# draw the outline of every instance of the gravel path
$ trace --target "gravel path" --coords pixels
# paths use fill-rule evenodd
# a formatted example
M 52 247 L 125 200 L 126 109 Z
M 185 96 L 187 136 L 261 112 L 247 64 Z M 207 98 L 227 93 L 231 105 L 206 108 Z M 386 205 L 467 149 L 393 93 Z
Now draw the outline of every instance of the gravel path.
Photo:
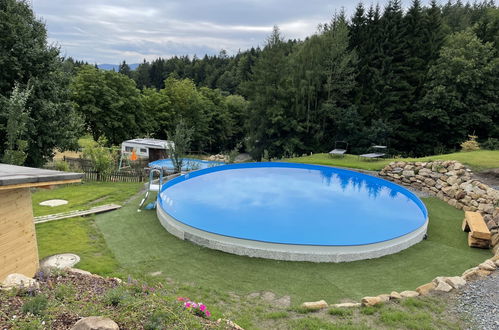
M 470 320 L 470 322 L 476 326 L 472 328 L 491 330 L 499 329 L 499 271 L 495 271 L 491 275 L 479 280 L 468 282 L 466 286 L 460 290 L 455 308 L 455 312 Z

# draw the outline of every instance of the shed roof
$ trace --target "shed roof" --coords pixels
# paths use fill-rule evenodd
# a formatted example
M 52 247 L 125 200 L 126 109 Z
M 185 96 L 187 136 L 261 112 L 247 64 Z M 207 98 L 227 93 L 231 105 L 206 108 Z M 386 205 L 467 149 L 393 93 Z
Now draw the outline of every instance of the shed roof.
M 83 176 L 83 173 L 74 173 L 51 170 L 4 164 L 0 164 L 0 189 L 5 189 L 10 186 L 16 186 L 31 187 L 57 184 L 61 184 L 80 181 Z
M 158 149 L 166 149 L 174 143 L 171 141 L 157 139 L 145 138 L 136 138 L 138 139 L 133 139 L 124 141 L 122 144 L 125 144 L 130 143 L 142 145 L 148 147 Z

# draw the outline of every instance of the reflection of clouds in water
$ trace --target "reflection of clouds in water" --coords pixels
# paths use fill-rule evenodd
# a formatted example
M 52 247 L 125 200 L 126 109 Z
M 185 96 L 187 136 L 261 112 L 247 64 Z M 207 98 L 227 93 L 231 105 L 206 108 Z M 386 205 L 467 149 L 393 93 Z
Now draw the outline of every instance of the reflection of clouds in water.
M 374 241 L 388 239 L 407 233 L 421 225 L 420 211 L 418 204 L 396 186 L 373 177 L 360 175 L 335 169 L 325 175 L 325 171 L 298 168 L 276 167 L 255 167 L 257 168 L 228 169 L 191 177 L 161 192 L 161 205 L 170 215 L 196 228 L 230 236 L 276 242 L 297 242 L 309 244 L 368 244 Z
M 366 199 L 381 200 L 392 199 L 401 195 L 386 186 L 375 182 L 370 182 L 361 177 L 346 172 L 339 174 L 329 170 L 307 170 L 283 168 L 258 168 L 254 169 L 234 170 L 221 171 L 195 177 L 168 189 L 161 194 L 162 198 L 182 201 L 187 200 L 194 205 L 206 206 L 228 210 L 243 210 L 249 208 L 279 208 L 288 207 L 291 203 L 312 201 L 316 204 L 338 203 L 347 199 L 354 203 L 371 205 Z

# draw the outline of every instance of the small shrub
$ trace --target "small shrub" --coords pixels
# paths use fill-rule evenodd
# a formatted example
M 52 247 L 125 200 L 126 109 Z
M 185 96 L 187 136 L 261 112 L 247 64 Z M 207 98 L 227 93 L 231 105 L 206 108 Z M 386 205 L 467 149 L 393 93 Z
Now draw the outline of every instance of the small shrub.
M 130 297 L 129 293 L 122 287 L 117 287 L 107 291 L 105 295 L 104 296 L 104 302 L 107 306 L 108 305 L 116 306 L 124 304 Z
M 54 166 L 56 170 L 61 171 L 66 171 L 66 172 L 70 171 L 70 168 L 69 163 L 68 163 L 65 161 L 54 161 Z
M 202 303 L 192 301 L 188 298 L 184 297 L 178 297 L 177 300 L 184 303 L 183 304 L 184 308 L 189 311 L 198 316 L 208 318 L 211 316 L 211 312 L 207 309 L 207 306 Z
M 172 319 L 171 314 L 167 312 L 163 311 L 156 311 L 151 315 L 149 316 L 147 322 L 144 326 L 144 330 L 158 330 L 165 329 L 167 325 L 171 323 Z
M 351 309 L 343 308 L 332 308 L 328 310 L 328 314 L 338 316 L 343 318 L 346 317 L 353 315 L 353 311 Z
M 464 141 L 466 142 L 461 143 L 461 151 L 473 151 L 480 150 L 480 146 L 478 142 L 476 141 L 477 137 L 478 136 L 472 135 L 468 135 L 469 139 L 470 140 Z
M 42 295 L 38 295 L 24 303 L 22 307 L 22 312 L 26 314 L 30 313 L 34 315 L 42 315 L 45 310 L 46 309 L 48 304 L 48 300 L 46 296 Z
M 56 287 L 54 291 L 54 295 L 56 299 L 61 301 L 65 301 L 69 300 L 75 296 L 75 288 L 69 285 L 61 284 Z
M 499 150 L 499 139 L 495 138 L 489 138 L 482 143 L 481 142 L 481 146 L 483 149 L 490 150 Z

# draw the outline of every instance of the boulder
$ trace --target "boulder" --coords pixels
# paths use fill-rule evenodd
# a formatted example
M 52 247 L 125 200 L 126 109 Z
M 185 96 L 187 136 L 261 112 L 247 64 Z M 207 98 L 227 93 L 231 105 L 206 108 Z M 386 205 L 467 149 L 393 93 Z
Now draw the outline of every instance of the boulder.
M 386 294 L 382 294 L 377 296 L 379 297 L 377 298 L 380 298 L 382 302 L 388 302 L 390 299 L 390 295 Z
M 430 282 L 416 288 L 416 292 L 420 293 L 418 294 L 421 295 L 426 295 L 435 289 L 436 285 L 434 284 L 436 283 Z
M 30 278 L 22 274 L 14 273 L 7 276 L 4 281 L 0 283 L 0 286 L 8 290 L 14 288 L 26 288 L 30 287 L 39 288 L 39 283 L 36 279 Z
M 400 292 L 400 296 L 403 298 L 415 297 L 419 296 L 419 293 L 415 291 L 402 291 L 404 292 Z
M 403 298 L 402 297 L 398 292 L 394 291 L 393 290 L 390 294 L 390 299 L 394 300 L 399 299 Z
M 361 302 L 363 306 L 373 306 L 381 303 L 384 301 L 379 297 L 368 297 L 370 296 L 362 298 Z
M 118 330 L 119 328 L 117 324 L 112 320 L 108 318 L 100 316 L 89 316 L 91 317 L 86 317 L 80 320 L 74 324 L 71 330 Z
M 330 307 L 339 308 L 350 308 L 359 307 L 363 304 L 359 303 L 341 303 L 337 304 L 334 304 Z
M 447 277 L 445 278 L 445 282 L 451 286 L 456 289 L 458 289 L 462 287 L 466 284 L 466 280 L 459 276 L 455 276 L 453 277 Z
M 497 267 L 494 262 L 490 260 L 486 260 L 486 261 L 478 265 L 478 268 L 484 270 L 489 271 L 493 271 L 497 269 Z
M 445 282 L 442 281 L 438 283 L 438 284 L 434 289 L 435 291 L 444 292 L 449 292 L 454 288 Z
M 319 300 L 321 301 L 309 302 L 304 302 L 301 306 L 304 308 L 311 310 L 317 310 L 325 308 L 329 307 L 328 306 L 327 302 L 324 300 Z

